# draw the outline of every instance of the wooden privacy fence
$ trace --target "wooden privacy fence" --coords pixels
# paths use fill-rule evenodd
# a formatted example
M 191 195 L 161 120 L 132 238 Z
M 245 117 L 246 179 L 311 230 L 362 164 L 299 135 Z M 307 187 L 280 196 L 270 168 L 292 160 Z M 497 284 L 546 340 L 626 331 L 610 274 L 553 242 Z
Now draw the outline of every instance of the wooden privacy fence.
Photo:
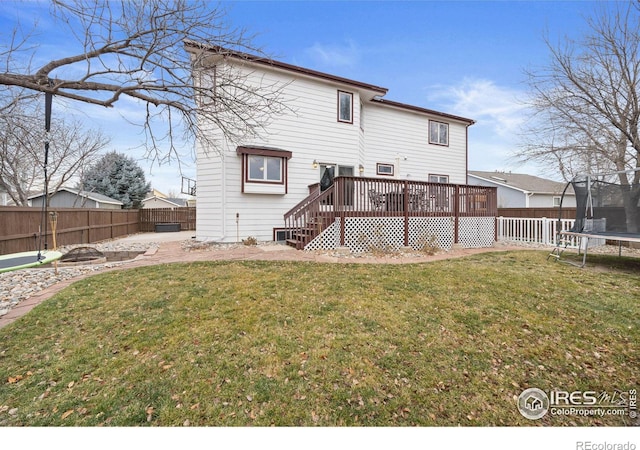
M 179 223 L 181 231 L 188 231 L 195 230 L 196 220 L 196 207 L 183 207 L 181 208 L 157 208 L 141 209 L 139 212 L 139 231 L 144 232 L 151 232 L 155 231 L 155 225 L 162 223 Z
M 514 218 L 545 218 L 558 220 L 560 214 L 562 214 L 562 219 L 575 219 L 576 213 L 576 208 L 566 208 L 550 207 L 517 208 L 499 208 L 497 210 L 497 216 L 500 217 L 500 216 Z
M 182 230 L 195 230 L 195 207 L 190 208 L 125 210 L 92 209 L 84 208 L 50 208 L 49 213 L 55 212 L 57 216 L 56 243 L 59 246 L 93 243 L 141 232 L 154 232 L 156 223 L 179 223 Z M 0 207 L 0 255 L 41 249 L 45 249 L 44 227 L 42 231 L 43 237 L 40 244 L 42 209 L 32 207 Z M 53 244 L 50 213 L 48 214 L 46 228 L 46 248 L 53 249 Z
M 82 209 L 78 208 L 50 208 L 46 218 L 46 248 L 53 248 L 51 213 L 55 213 L 57 217 L 56 238 L 57 246 L 91 243 L 139 232 L 139 214 L 137 210 Z M 1 207 L 0 212 L 0 254 L 5 254 L 35 250 L 45 247 L 45 227 L 42 227 L 42 242 L 40 245 L 42 213 L 41 208 L 25 207 Z

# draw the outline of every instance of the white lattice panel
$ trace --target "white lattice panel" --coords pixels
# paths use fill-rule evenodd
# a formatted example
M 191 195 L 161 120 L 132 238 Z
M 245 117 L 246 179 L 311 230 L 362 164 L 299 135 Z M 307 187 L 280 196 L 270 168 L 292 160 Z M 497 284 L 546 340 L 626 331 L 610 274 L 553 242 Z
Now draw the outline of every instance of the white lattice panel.
M 340 230 L 339 223 L 340 219 L 337 219 L 324 230 L 315 238 L 304 247 L 304 250 L 330 250 L 334 249 L 340 245 Z
M 411 217 L 409 220 L 409 246 L 416 250 L 422 250 L 425 244 L 431 245 L 431 243 L 441 249 L 448 250 L 451 248 L 454 242 L 454 219 L 451 217 Z
M 385 251 L 395 251 L 404 245 L 404 219 L 400 217 L 374 217 L 372 218 L 346 218 L 345 223 L 345 246 L 349 248 L 351 252 L 356 253 L 365 252 L 375 249 Z
M 361 218 L 345 218 L 345 245 L 351 252 L 356 253 L 366 252 L 375 249 L 387 251 L 394 251 L 404 246 L 404 217 L 361 217 Z M 434 245 L 445 250 L 450 250 L 454 242 L 454 231 L 455 222 L 453 217 L 409 217 L 408 243 L 414 250 L 421 250 L 425 244 Z M 491 217 L 466 217 L 459 219 L 459 243 L 464 247 L 470 248 L 481 247 L 490 247 L 494 244 L 495 218 Z M 340 217 L 311 242 L 305 246 L 305 250 L 332 250 L 340 245 Z
M 492 247 L 495 241 L 495 217 L 463 217 L 459 219 L 459 230 L 458 234 L 459 242 L 464 248 L 469 248 Z

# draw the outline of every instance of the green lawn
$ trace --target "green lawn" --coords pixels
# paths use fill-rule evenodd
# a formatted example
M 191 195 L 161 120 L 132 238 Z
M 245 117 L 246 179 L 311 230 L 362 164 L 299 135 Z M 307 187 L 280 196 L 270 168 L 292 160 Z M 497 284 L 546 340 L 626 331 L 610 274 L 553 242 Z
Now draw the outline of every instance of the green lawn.
M 640 267 L 637 260 L 616 260 L 593 256 L 584 270 L 546 260 L 546 253 L 526 251 L 509 253 L 489 253 L 467 258 L 413 265 L 358 265 L 275 262 L 218 262 L 154 266 L 100 274 L 74 284 L 0 332 L 0 425 L 152 426 L 330 426 L 629 425 L 629 417 L 561 417 L 548 415 L 534 422 L 519 415 L 515 401 L 524 388 L 607 391 L 637 389 L 640 385 Z

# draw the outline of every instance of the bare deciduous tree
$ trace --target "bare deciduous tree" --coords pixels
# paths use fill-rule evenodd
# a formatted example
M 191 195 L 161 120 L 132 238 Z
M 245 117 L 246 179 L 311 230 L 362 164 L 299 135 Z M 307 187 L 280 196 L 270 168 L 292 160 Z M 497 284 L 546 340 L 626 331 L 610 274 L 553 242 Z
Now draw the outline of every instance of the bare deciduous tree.
M 555 46 L 547 39 L 551 57 L 549 67 L 528 73 L 533 94 L 532 103 L 535 114 L 529 124 L 528 140 L 519 153 L 520 159 L 556 165 L 567 180 L 578 173 L 618 172 L 618 182 L 625 187 L 623 195 L 627 217 L 633 224 L 638 211 L 638 201 L 640 197 L 640 171 L 624 172 L 640 168 L 640 10 L 635 2 L 605 4 L 588 22 L 590 32 L 580 41 L 566 40 L 564 44 Z
M 54 59 L 37 67 L 32 67 L 36 50 L 33 33 L 25 35 L 14 30 L 8 47 L 0 51 L 0 58 L 5 58 L 4 71 L 0 75 L 0 85 L 15 86 L 34 91 L 51 93 L 58 97 L 113 108 L 124 96 L 137 101 L 146 112 L 143 124 L 149 156 L 160 160 L 179 156 L 177 149 L 184 139 L 198 135 L 205 140 L 209 134 L 200 133 L 201 123 L 214 124 L 227 139 L 236 140 L 259 133 L 271 116 L 285 106 L 280 99 L 281 89 L 276 85 L 262 85 L 259 91 L 234 72 L 218 73 L 227 89 L 212 90 L 193 82 L 192 67 L 198 64 L 199 53 L 185 51 L 185 42 L 196 43 L 207 47 L 209 54 L 214 48 L 261 52 L 252 47 L 242 31 L 228 28 L 224 20 L 224 11 L 207 0 L 139 0 L 135 1 L 79 0 L 54 0 L 50 12 L 60 26 L 67 27 L 70 35 L 75 37 L 78 45 L 70 48 L 68 56 Z M 198 109 L 195 98 L 206 104 L 216 104 L 216 108 Z M 162 154 L 161 143 L 166 143 L 169 149 Z M 217 142 L 208 142 L 208 148 L 216 149 Z
M 529 80 L 533 95 L 531 103 L 536 114 L 530 122 L 529 138 L 519 154 L 522 159 L 556 163 L 563 174 L 568 177 L 582 171 L 625 170 L 640 167 L 640 139 L 638 127 L 640 122 L 640 13 L 632 3 L 601 10 L 594 18 L 588 20 L 590 33 L 580 41 L 568 40 L 562 45 L 555 46 L 547 40 L 551 58 L 548 66 L 543 69 L 529 72 Z
M 92 130 L 85 130 L 79 122 L 70 122 L 64 119 L 56 121 L 50 132 L 50 136 L 45 136 L 44 119 L 36 111 L 44 110 L 41 102 L 23 95 L 15 95 L 16 101 L 6 102 L 0 115 L 0 188 L 7 193 L 16 205 L 27 206 L 29 195 L 42 192 L 44 184 L 44 159 L 43 144 L 46 138 L 50 141 L 50 152 L 46 183 L 54 192 L 73 178 L 88 164 L 92 163 L 109 141 L 102 133 Z

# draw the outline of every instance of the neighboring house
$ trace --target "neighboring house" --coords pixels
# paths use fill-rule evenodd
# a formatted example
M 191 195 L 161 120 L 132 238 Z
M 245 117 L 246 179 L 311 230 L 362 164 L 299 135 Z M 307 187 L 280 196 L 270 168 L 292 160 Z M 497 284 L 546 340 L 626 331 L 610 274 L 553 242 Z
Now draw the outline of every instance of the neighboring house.
M 68 208 L 90 208 L 113 209 L 122 209 L 123 203 L 120 201 L 98 193 L 88 192 L 64 187 L 50 195 L 49 207 Z M 41 207 L 44 195 L 40 194 L 29 197 L 28 199 L 33 207 Z
M 288 110 L 272 119 L 260 138 L 233 145 L 220 136 L 221 152 L 204 148 L 202 141 L 197 141 L 197 239 L 230 242 L 252 236 L 260 240 L 283 239 L 287 234 L 284 217 L 288 211 L 306 201 L 310 204 L 338 177 L 349 177 L 346 196 L 322 199 L 323 212 L 339 200 L 346 201 L 344 208 L 355 209 L 355 202 L 373 206 L 375 190 L 382 191 L 388 201 L 392 192 L 407 188 L 399 180 L 425 183 L 421 188 L 415 187 L 415 197 L 422 196 L 423 213 L 430 199 L 435 205 L 435 196 L 428 197 L 426 182 L 453 184 L 466 184 L 467 174 L 468 128 L 475 121 L 464 117 L 383 99 L 385 88 L 264 58 L 217 49 L 209 49 L 187 42 L 187 50 L 196 53 L 203 51 L 207 54 L 200 73 L 194 73 L 194 79 L 215 89 L 216 71 L 229 64 L 248 77 L 245 81 L 256 86 L 280 84 L 285 86 L 280 94 Z M 440 216 L 446 216 L 445 203 L 440 201 Z M 449 215 L 443 227 L 449 227 L 453 221 Z M 368 180 L 366 189 L 357 180 Z M 447 199 L 447 207 L 458 203 Z
M 152 188 L 152 190 L 148 193 L 146 197 L 148 198 L 153 197 L 163 198 L 167 198 L 169 197 L 165 194 L 154 188 Z
M 499 208 L 542 208 L 559 207 L 563 192 L 568 183 L 558 182 L 531 175 L 497 171 L 469 171 L 467 183 L 471 185 L 497 187 L 497 199 Z M 576 203 L 573 191 L 570 186 L 566 193 L 563 207 L 575 207 Z
M 11 206 L 15 204 L 7 192 L 3 190 L 0 190 L 0 206 Z
M 186 199 L 178 198 L 161 197 L 157 196 L 146 197 L 142 202 L 142 209 L 157 208 L 174 208 L 187 207 L 188 203 Z

